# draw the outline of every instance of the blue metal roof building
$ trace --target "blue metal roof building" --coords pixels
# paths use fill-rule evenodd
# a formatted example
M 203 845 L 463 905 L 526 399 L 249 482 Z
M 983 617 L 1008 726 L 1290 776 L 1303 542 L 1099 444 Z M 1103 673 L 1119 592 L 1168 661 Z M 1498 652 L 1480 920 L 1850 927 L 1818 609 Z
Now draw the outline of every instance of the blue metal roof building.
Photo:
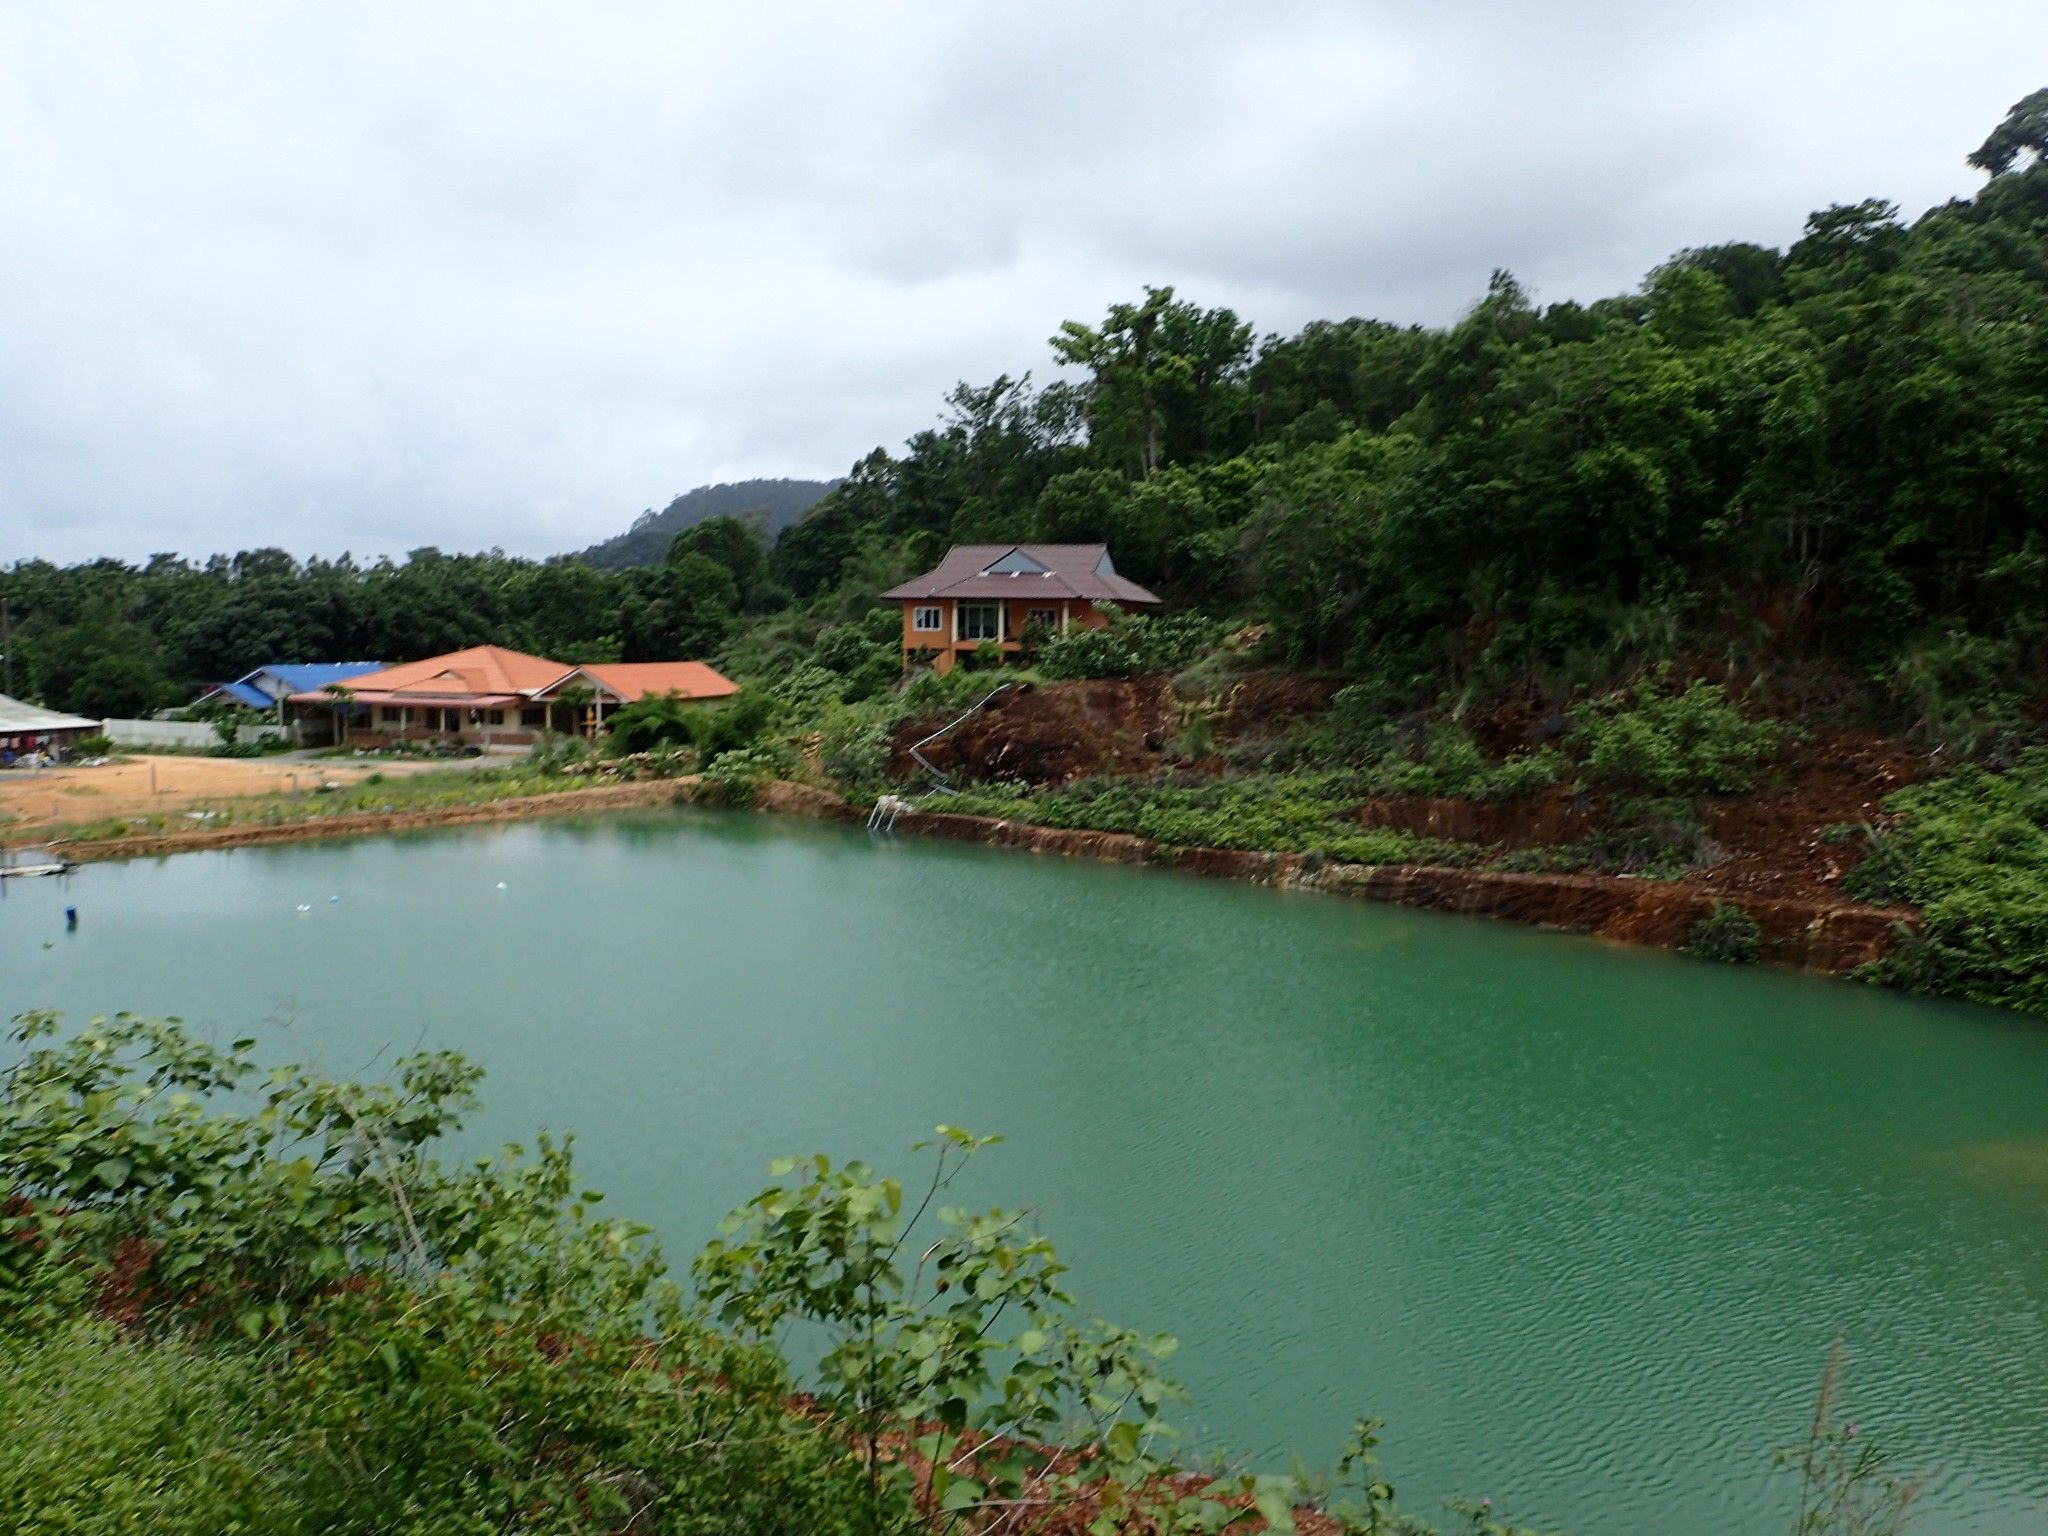
M 201 696 L 199 703 L 221 700 L 232 700 L 258 710 L 271 710 L 290 694 L 317 691 L 350 678 L 383 669 L 384 664 L 378 660 L 320 664 L 270 664 L 259 668 L 232 682 L 221 684 Z

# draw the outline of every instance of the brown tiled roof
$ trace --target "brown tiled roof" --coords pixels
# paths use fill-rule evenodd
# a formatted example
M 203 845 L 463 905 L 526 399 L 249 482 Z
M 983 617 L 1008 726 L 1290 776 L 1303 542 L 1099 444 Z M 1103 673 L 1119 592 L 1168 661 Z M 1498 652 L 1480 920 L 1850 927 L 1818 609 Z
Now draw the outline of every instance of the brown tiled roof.
M 1041 598 L 1049 597 L 1155 605 L 1161 600 L 1142 587 L 1116 574 L 1105 544 L 984 544 L 953 546 L 937 568 L 880 594 L 883 600 Z M 989 571 L 997 565 L 1036 566 L 1037 570 Z

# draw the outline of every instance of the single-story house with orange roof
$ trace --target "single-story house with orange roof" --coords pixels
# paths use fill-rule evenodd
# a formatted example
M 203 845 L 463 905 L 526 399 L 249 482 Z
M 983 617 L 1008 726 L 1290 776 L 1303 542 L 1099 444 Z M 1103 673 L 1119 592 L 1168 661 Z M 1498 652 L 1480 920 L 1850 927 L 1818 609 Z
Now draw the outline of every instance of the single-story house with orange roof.
M 959 656 L 992 642 L 1006 652 L 1019 651 L 1028 629 L 1052 636 L 1108 623 L 1098 604 L 1129 611 L 1160 604 L 1158 596 L 1117 574 L 1105 544 L 953 545 L 937 568 L 880 594 L 883 600 L 903 604 L 903 665 L 927 658 L 936 671 L 949 672 Z
M 312 706 L 327 706 L 331 715 L 349 714 L 344 744 L 376 747 L 396 741 L 436 741 L 481 748 L 526 746 L 545 733 L 596 735 L 607 713 L 651 694 L 673 693 L 687 700 L 715 701 L 737 694 L 739 687 L 702 662 L 611 663 L 577 666 L 488 644 L 358 675 L 333 690 L 294 693 L 289 701 L 307 708 L 301 719 L 314 717 Z

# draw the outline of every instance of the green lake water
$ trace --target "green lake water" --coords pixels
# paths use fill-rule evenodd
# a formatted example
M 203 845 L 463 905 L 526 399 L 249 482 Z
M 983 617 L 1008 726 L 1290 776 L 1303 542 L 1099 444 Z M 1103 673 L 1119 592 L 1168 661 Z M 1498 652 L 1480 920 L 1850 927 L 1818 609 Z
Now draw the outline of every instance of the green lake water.
M 1353 1416 L 1385 1417 L 1385 1470 L 1416 1507 L 1461 1491 L 1546 1528 L 1688 1536 L 1787 1529 L 1793 1490 L 1768 1453 L 1802 1436 L 1829 1340 L 1848 1339 L 1847 1415 L 1901 1446 L 1905 1468 L 1934 1475 L 1916 1532 L 2048 1532 L 2048 1025 L 1794 975 L 1723 967 L 1526 929 L 1130 869 L 702 811 L 274 847 L 87 867 L 66 880 L 0 881 L 0 1009 L 171 1012 L 227 1038 L 259 1026 L 337 1074 L 371 1072 L 418 1045 L 459 1047 L 488 1066 L 489 1141 L 573 1127 L 585 1176 L 684 1260 L 781 1154 L 823 1149 L 913 1175 L 909 1146 L 943 1121 L 1006 1137 L 975 1169 L 969 1199 L 1033 1205 L 1088 1307 L 1122 1324 L 1177 1333 L 1197 1431 L 1278 1468 L 1292 1449 L 1327 1464 Z

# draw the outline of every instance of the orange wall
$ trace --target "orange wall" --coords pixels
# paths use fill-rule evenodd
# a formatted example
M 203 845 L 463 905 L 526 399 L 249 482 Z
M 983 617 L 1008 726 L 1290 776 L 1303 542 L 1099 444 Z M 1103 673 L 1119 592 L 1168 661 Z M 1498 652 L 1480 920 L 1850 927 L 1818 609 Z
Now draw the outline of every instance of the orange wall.
M 954 601 L 907 601 L 903 602 L 902 641 L 905 665 L 920 651 L 938 651 L 933 663 L 937 670 L 949 672 L 959 652 L 971 652 L 984 642 L 954 639 Z M 1102 627 L 1109 621 L 1089 601 L 1066 599 L 1035 601 L 1019 599 L 1009 601 L 1006 626 L 1010 636 L 1021 634 L 1027 613 L 1033 608 L 1054 608 L 1061 616 L 1059 622 L 1062 631 Z M 915 607 L 939 607 L 941 626 L 937 631 L 920 631 L 913 628 Z M 1002 642 L 1005 651 L 1015 651 L 1021 647 L 1014 637 Z

